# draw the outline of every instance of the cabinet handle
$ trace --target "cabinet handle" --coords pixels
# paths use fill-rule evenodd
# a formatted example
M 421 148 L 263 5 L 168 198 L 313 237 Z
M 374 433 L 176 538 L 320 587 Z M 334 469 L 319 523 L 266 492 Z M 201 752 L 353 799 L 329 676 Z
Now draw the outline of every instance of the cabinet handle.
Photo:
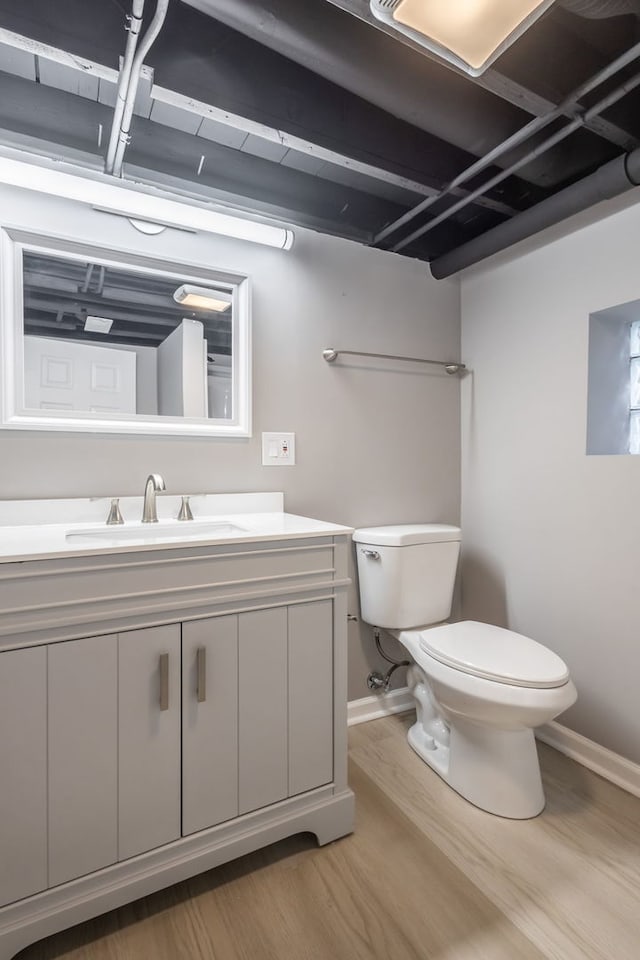
M 169 709 L 169 653 L 160 654 L 159 662 L 160 690 L 159 703 L 161 712 Z
M 206 647 L 201 647 L 197 649 L 196 665 L 197 671 L 197 682 L 196 693 L 198 702 L 202 702 L 206 701 Z

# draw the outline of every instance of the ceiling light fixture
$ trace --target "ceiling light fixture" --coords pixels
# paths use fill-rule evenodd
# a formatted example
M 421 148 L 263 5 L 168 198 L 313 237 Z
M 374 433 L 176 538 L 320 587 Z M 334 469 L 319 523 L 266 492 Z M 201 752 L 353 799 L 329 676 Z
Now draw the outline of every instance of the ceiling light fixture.
M 219 312 L 226 311 L 230 307 L 232 300 L 232 294 L 220 290 L 207 288 L 194 285 L 185 284 L 177 288 L 173 295 L 174 300 L 184 306 Z
M 6 156 L 0 156 L 0 183 L 23 188 L 96 206 L 103 206 L 133 219 L 149 220 L 164 226 L 207 232 L 231 238 L 250 241 L 285 250 L 291 249 L 294 241 L 293 230 L 220 212 L 202 205 L 177 201 L 155 193 L 142 192 L 137 185 L 129 187 L 111 182 L 114 178 L 76 173 L 70 173 L 39 163 L 13 159 Z
M 434 54 L 473 76 L 479 76 L 550 7 L 554 0 L 468 0 L 370 0 L 371 13 L 378 19 L 425 47 Z
M 88 315 L 85 320 L 84 325 L 84 330 L 87 332 L 92 332 L 104 334 L 108 334 L 110 331 L 113 324 L 113 319 L 104 318 L 95 316 Z

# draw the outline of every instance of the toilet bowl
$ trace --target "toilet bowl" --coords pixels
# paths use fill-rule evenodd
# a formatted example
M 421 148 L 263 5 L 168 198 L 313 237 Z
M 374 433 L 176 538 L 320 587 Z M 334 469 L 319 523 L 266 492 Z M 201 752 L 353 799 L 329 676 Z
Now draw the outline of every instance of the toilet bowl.
M 532 818 L 542 811 L 545 802 L 533 729 L 552 720 L 576 701 L 576 691 L 562 660 L 545 647 L 511 631 L 481 623 L 466 621 L 422 630 L 403 631 L 395 634 L 414 660 L 407 677 L 408 687 L 416 702 L 416 721 L 407 734 L 410 745 L 451 787 L 476 806 L 496 815 L 517 819 Z
M 408 687 L 416 703 L 416 720 L 409 730 L 408 741 L 413 750 L 457 792 L 482 810 L 515 820 L 534 817 L 544 809 L 544 796 L 533 729 L 552 720 L 575 702 L 577 694 L 563 660 L 547 648 L 522 634 L 480 622 L 441 623 L 450 614 L 461 529 L 449 525 L 423 524 L 361 529 L 355 532 L 363 620 L 388 630 L 406 649 L 413 660 L 407 674 Z

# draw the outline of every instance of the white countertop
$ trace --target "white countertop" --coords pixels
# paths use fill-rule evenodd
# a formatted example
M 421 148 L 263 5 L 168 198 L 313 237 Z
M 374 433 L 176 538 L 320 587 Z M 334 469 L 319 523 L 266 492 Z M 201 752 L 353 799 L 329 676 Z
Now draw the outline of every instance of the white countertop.
M 159 524 L 141 524 L 142 498 L 120 498 L 120 508 L 125 521 L 124 525 L 111 527 L 105 525 L 110 503 L 109 498 L 41 501 L 0 501 L 0 563 L 155 550 L 182 549 L 186 547 L 275 540 L 338 536 L 352 534 L 352 528 L 283 512 L 283 494 L 196 495 L 190 499 L 195 521 L 176 521 L 181 497 L 159 495 L 157 499 Z M 224 526 L 207 530 L 207 524 Z

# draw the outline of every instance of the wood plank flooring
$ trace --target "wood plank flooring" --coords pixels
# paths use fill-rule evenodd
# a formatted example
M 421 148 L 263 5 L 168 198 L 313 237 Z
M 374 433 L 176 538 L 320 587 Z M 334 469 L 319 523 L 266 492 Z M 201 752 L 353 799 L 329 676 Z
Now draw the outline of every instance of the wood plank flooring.
M 406 745 L 407 718 L 394 716 L 352 728 L 350 781 L 357 799 L 356 833 L 321 849 L 306 836 L 287 840 L 29 947 L 19 955 L 20 960 L 245 960 L 640 960 L 640 801 L 541 744 L 540 750 L 548 804 L 541 817 L 520 823 L 491 817 L 459 798 Z

